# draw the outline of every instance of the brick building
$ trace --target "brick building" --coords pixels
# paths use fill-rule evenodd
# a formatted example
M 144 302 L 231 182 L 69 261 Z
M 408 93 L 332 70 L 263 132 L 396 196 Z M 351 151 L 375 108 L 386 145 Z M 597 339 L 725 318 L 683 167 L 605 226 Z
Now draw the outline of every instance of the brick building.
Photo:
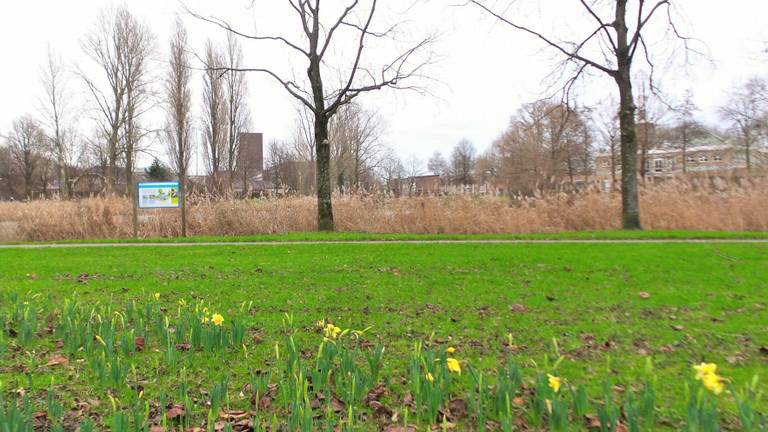
M 683 176 L 690 177 L 706 177 L 710 176 L 725 177 L 743 177 L 750 174 L 747 169 L 746 152 L 744 148 L 727 144 L 709 144 L 691 146 L 686 150 L 684 158 L 682 149 L 667 147 L 649 150 L 646 155 L 645 162 L 645 179 L 666 179 Z M 595 174 L 605 191 L 611 188 L 612 173 L 610 153 L 603 152 L 596 154 L 595 163 Z M 768 150 L 753 148 L 750 153 L 751 174 L 764 174 L 768 165 Z M 620 156 L 616 155 L 616 180 L 620 182 L 621 170 Z

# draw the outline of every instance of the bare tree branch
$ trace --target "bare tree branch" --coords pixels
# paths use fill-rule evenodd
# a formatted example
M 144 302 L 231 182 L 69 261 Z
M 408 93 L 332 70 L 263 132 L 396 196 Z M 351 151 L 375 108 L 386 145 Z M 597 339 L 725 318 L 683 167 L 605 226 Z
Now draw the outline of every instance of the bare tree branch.
M 515 23 L 509 20 L 500 14 L 487 7 L 481 0 L 471 0 L 470 2 L 481 8 L 494 17 L 512 27 L 534 36 L 567 56 L 575 58 L 583 62 L 612 76 L 616 74 L 617 70 L 609 68 L 583 56 L 576 52 L 572 52 L 563 47 L 541 33 L 524 26 Z
M 281 36 L 258 36 L 244 33 L 235 29 L 226 21 L 213 17 L 209 17 L 203 16 L 192 11 L 185 5 L 183 6 L 186 12 L 192 16 L 198 19 L 215 25 L 229 32 L 248 39 L 260 41 L 278 41 L 283 43 L 294 50 L 299 52 L 305 56 L 309 57 L 309 53 L 296 44 Z

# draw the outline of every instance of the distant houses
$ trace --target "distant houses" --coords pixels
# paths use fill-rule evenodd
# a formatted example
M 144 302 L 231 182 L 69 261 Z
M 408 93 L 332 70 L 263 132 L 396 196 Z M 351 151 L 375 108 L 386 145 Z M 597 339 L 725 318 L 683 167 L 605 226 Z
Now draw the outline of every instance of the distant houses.
M 765 175 L 768 161 L 768 151 L 758 148 L 750 149 L 749 166 L 747 162 L 747 149 L 739 146 L 722 143 L 717 144 L 707 143 L 697 143 L 683 150 L 680 146 L 665 145 L 661 148 L 648 150 L 643 158 L 638 158 L 638 170 L 644 174 L 644 180 L 662 180 L 676 178 L 718 177 L 731 178 L 746 177 L 750 175 Z M 612 189 L 613 180 L 620 181 L 621 175 L 621 160 L 619 155 L 615 155 L 612 169 L 612 155 L 606 151 L 596 154 L 595 163 L 595 177 L 604 191 Z

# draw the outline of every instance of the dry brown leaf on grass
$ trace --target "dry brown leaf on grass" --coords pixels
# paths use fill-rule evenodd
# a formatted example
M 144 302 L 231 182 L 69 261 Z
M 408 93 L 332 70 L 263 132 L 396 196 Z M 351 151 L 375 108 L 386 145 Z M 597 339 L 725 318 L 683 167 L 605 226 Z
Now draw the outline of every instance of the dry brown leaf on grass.
M 373 401 L 377 401 L 384 395 L 388 393 L 388 391 L 385 385 L 381 383 L 379 383 L 370 390 L 366 395 L 363 400 L 364 404 L 369 404 Z
M 383 432 L 416 432 L 416 428 L 412 426 L 408 426 L 392 425 L 390 426 L 384 427 Z
M 453 420 L 466 418 L 469 414 L 469 410 L 467 402 L 463 399 L 456 398 L 449 402 L 448 407 Z
M 61 365 L 63 366 L 68 364 L 69 360 L 65 357 L 61 355 L 53 355 L 49 360 L 44 366 L 49 367 Z
M 638 293 L 638 294 L 641 299 L 647 299 L 651 297 L 651 296 L 648 292 L 642 291 Z
M 184 416 L 185 414 L 185 410 L 183 405 L 173 405 L 169 408 L 168 408 L 165 415 L 170 420 L 178 419 Z
M 135 347 L 136 351 L 141 352 L 143 351 L 145 343 L 145 338 L 143 337 L 135 337 L 134 342 Z
M 216 422 L 214 426 L 214 431 L 221 431 L 225 429 L 227 423 L 231 424 L 234 432 L 244 432 L 252 430 L 252 423 L 250 419 L 250 412 L 239 410 L 221 410 L 219 417 L 221 420 Z
M 509 307 L 509 308 L 511 312 L 518 313 L 524 313 L 528 311 L 528 309 L 525 305 L 521 304 L 514 304 Z

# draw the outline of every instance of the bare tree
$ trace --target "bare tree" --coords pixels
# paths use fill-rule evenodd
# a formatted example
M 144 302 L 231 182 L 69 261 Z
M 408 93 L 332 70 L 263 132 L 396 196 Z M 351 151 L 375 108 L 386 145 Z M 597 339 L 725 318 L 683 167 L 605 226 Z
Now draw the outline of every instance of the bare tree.
M 495 184 L 496 180 L 498 177 L 499 172 L 498 168 L 499 162 L 497 155 L 492 147 L 482 152 L 476 159 L 475 164 L 475 175 L 476 181 L 480 184 Z
M 450 172 L 453 182 L 462 185 L 468 185 L 473 183 L 474 166 L 476 161 L 476 150 L 473 144 L 468 139 L 463 139 L 452 149 L 450 164 Z
M 739 138 L 739 144 L 744 150 L 747 174 L 751 175 L 753 164 L 753 150 L 759 146 L 761 134 L 766 131 L 766 119 L 768 115 L 768 83 L 761 78 L 753 77 L 733 91 L 726 105 L 720 108 L 720 113 L 723 118 L 731 123 Z
M 296 161 L 297 159 L 295 152 L 288 143 L 276 141 L 273 141 L 269 144 L 266 165 L 266 173 L 269 179 L 273 184 L 275 194 L 297 188 L 299 180 Z
M 403 166 L 403 173 L 408 183 L 408 195 L 410 196 L 416 192 L 416 177 L 423 175 L 423 163 L 421 159 L 414 155 L 411 155 L 405 162 Z
M 45 97 L 43 105 L 43 113 L 48 131 L 48 138 L 52 157 L 56 162 L 56 172 L 60 193 L 66 192 L 67 197 L 72 197 L 72 187 L 69 169 L 75 158 L 74 133 L 71 129 L 71 112 L 70 95 L 66 90 L 67 80 L 60 59 L 55 56 L 49 47 L 47 62 L 43 70 L 41 79 L 44 89 Z
M 123 52 L 120 57 L 122 61 L 121 75 L 125 85 L 125 101 L 122 126 L 123 145 L 122 151 L 125 162 L 127 194 L 131 197 L 135 195 L 134 175 L 133 175 L 137 153 L 143 149 L 139 146 L 149 131 L 141 124 L 143 116 L 153 107 L 151 85 L 153 78 L 150 73 L 150 60 L 155 48 L 155 38 L 150 29 L 131 13 L 123 13 L 116 24 L 123 29 L 119 32 L 125 36 L 122 42 L 118 47 Z M 137 228 L 137 206 L 133 206 L 134 228 Z
M 97 108 L 97 122 L 106 142 L 107 168 L 106 178 L 108 190 L 113 192 L 117 182 L 117 166 L 121 158 L 125 161 L 127 191 L 130 195 L 133 191 L 133 170 L 139 143 L 146 134 L 140 124 L 140 119 L 150 108 L 150 76 L 149 61 L 154 48 L 154 38 L 148 27 L 143 24 L 125 7 L 101 12 L 95 29 L 86 38 L 83 45 L 86 54 L 97 63 L 101 70 L 101 80 L 80 73 L 86 84 Z
M 15 173 L 12 155 L 9 147 L 4 145 L 0 147 L 0 200 L 11 199 L 14 197 L 16 189 L 14 184 L 16 179 L 16 173 Z
M 401 160 L 392 148 L 384 150 L 379 164 L 377 168 L 378 175 L 384 185 L 385 190 L 390 193 L 394 193 L 396 196 L 400 194 L 400 183 L 405 175 L 405 168 Z
M 381 141 L 381 136 L 383 132 L 383 122 L 376 111 L 367 109 L 354 101 L 341 107 L 330 123 L 329 128 L 330 140 L 332 144 L 332 171 L 338 179 L 345 181 L 339 183 L 339 187 L 348 186 L 357 187 L 370 185 L 362 180 L 369 178 L 365 174 L 370 173 L 378 162 L 383 148 Z
M 170 43 L 170 52 L 169 65 L 165 79 L 165 90 L 167 118 L 166 123 L 166 130 L 167 142 L 166 151 L 173 168 L 178 176 L 181 213 L 182 236 L 186 237 L 187 222 L 186 217 L 186 201 L 187 179 L 192 150 L 192 123 L 191 106 L 192 102 L 191 81 L 191 66 L 188 51 L 188 39 L 186 30 L 181 21 L 177 21 L 175 30 Z
M 615 100 L 610 100 L 611 110 L 607 112 L 604 111 L 597 115 L 597 126 L 602 137 L 603 144 L 610 154 L 611 186 L 612 190 L 616 185 L 617 166 L 620 162 L 620 141 L 619 143 L 620 129 L 617 114 L 617 110 L 613 109 L 617 104 Z
M 583 107 L 579 117 L 580 123 L 581 138 L 578 142 L 577 147 L 578 149 L 580 169 L 585 183 L 589 182 L 589 177 L 594 171 L 594 160 L 595 148 L 594 131 L 591 120 L 592 116 L 592 109 Z
M 229 188 L 231 189 L 239 157 L 239 141 L 240 133 L 246 131 L 250 125 L 250 114 L 247 102 L 248 92 L 244 73 L 238 70 L 243 67 L 243 56 L 240 44 L 235 34 L 228 32 L 224 56 L 224 60 L 227 71 L 224 75 L 224 89 L 226 96 L 227 126 L 227 138 L 225 158 L 226 162 L 226 168 L 229 174 Z
M 23 191 L 22 195 L 27 199 L 31 198 L 34 190 L 35 182 L 35 175 L 39 168 L 40 162 L 42 158 L 41 154 L 45 143 L 45 136 L 37 120 L 28 115 L 26 115 L 13 122 L 12 129 L 7 138 L 11 159 L 18 171 L 23 181 Z
M 214 24 L 241 37 L 256 41 L 278 42 L 294 54 L 298 53 L 306 65 L 307 81 L 303 83 L 280 75 L 275 70 L 266 67 L 237 69 L 265 74 L 275 80 L 293 97 L 305 105 L 312 114 L 316 155 L 318 230 L 331 232 L 334 228 L 332 204 L 331 161 L 331 145 L 329 131 L 329 122 L 342 106 L 349 103 L 361 94 L 386 88 L 407 89 L 412 78 L 419 77 L 429 60 L 419 60 L 419 55 L 429 47 L 433 39 L 429 37 L 421 40 L 405 49 L 378 68 L 369 67 L 364 64 L 364 54 L 372 47 L 367 43 L 377 40 L 393 39 L 397 26 L 379 31 L 373 25 L 379 0 L 351 0 L 346 4 L 328 8 L 329 13 L 321 14 L 321 0 L 288 0 L 288 6 L 295 15 L 297 28 L 301 29 L 305 42 L 303 46 L 282 35 L 263 35 L 249 34 L 236 30 L 223 20 L 192 14 L 198 18 Z M 327 54 L 336 51 L 332 48 L 333 42 L 340 42 L 338 52 L 345 52 L 340 56 L 349 62 L 345 65 L 340 62 L 329 66 Z M 342 84 L 337 87 L 327 90 L 329 72 Z
M 204 152 L 209 176 L 212 182 L 212 186 L 217 192 L 220 188 L 220 173 L 225 163 L 227 128 L 226 124 L 227 118 L 226 97 L 222 72 L 224 59 L 221 53 L 209 39 L 206 43 L 204 62 L 205 60 L 206 68 L 203 78 L 203 114 L 202 119 Z
M 444 156 L 439 151 L 435 151 L 428 161 L 427 166 L 428 170 L 435 175 L 442 176 L 448 173 L 448 164 Z
M 316 149 L 314 137 L 313 115 L 305 105 L 299 104 L 296 108 L 296 118 L 294 130 L 291 142 L 293 153 L 301 165 L 300 174 L 300 179 L 297 189 L 301 194 L 308 194 L 315 191 L 316 171 L 316 165 L 315 161 L 316 153 Z
M 117 24 L 131 14 L 126 9 L 120 8 L 113 11 L 101 11 L 96 27 L 86 38 L 83 44 L 83 48 L 86 53 L 101 69 L 101 80 L 89 77 L 81 71 L 80 75 L 87 86 L 96 105 L 97 116 L 96 120 L 105 145 L 97 147 L 106 155 L 106 186 L 109 192 L 113 192 L 117 182 L 117 166 L 120 154 L 120 147 L 121 131 L 124 121 L 125 100 L 127 91 L 123 71 L 124 61 L 122 57 L 124 53 L 122 47 L 125 42 L 124 26 Z M 104 81 L 105 87 L 100 86 L 98 81 Z
M 675 123 L 672 129 L 672 135 L 676 146 L 682 151 L 682 170 L 684 174 L 688 172 L 688 151 L 694 139 L 705 137 L 708 133 L 705 127 L 695 119 L 695 115 L 698 109 L 693 99 L 693 93 L 689 88 L 685 93 L 683 101 L 675 107 L 674 111 L 675 119 Z
M 582 38 L 568 42 L 559 37 L 547 36 L 541 32 L 507 18 L 487 5 L 485 0 L 470 0 L 470 2 L 509 26 L 532 36 L 564 56 L 563 68 L 572 68 L 573 74 L 568 80 L 565 88 L 566 94 L 588 67 L 603 73 L 615 81 L 619 95 L 619 113 L 622 166 L 622 226 L 626 229 L 641 229 L 637 171 L 637 145 L 634 99 L 632 85 L 632 68 L 638 53 L 653 67 L 651 55 L 644 31 L 659 13 L 666 11 L 666 17 L 671 18 L 672 0 L 614 0 L 602 2 L 593 0 L 579 0 L 588 19 L 594 21 L 595 27 Z M 670 18 L 667 25 L 675 37 L 679 35 Z M 602 56 L 593 57 L 594 51 L 601 52 Z M 601 14 L 611 14 L 605 19 Z M 602 5 L 612 5 L 603 9 Z

